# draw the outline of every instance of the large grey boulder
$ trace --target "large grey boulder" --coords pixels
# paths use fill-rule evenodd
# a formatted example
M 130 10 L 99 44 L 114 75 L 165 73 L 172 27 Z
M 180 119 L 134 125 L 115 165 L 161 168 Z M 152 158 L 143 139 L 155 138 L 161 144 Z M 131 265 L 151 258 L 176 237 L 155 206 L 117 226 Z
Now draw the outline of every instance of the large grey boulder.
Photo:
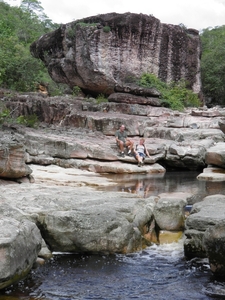
M 216 194 L 218 195 L 213 195 L 205 197 L 202 201 L 194 204 L 190 214 L 186 220 L 185 227 L 185 231 L 186 239 L 184 245 L 184 249 L 186 257 L 190 258 L 197 257 L 206 257 L 206 251 L 205 246 L 203 242 L 204 235 L 206 231 L 213 226 L 217 225 L 224 219 L 225 211 L 225 195 Z
M 76 197 L 76 193 L 68 198 L 64 198 L 63 203 L 59 197 L 46 197 L 41 196 L 35 198 L 36 213 L 38 213 L 37 224 L 41 231 L 46 243 L 52 251 L 72 252 L 107 253 L 128 253 L 141 250 L 144 244 L 142 238 L 146 224 L 150 222 L 153 217 L 152 213 L 154 204 L 154 199 L 150 200 L 145 199 L 139 200 L 133 195 L 122 193 L 117 194 L 109 193 L 104 198 L 104 193 L 99 192 L 94 194 L 87 189 L 80 199 Z
M 206 163 L 210 165 L 218 166 L 224 168 L 225 168 L 225 151 L 224 142 L 220 142 L 215 145 L 211 147 L 208 149 L 207 150 L 205 158 L 206 159 Z
M 39 230 L 35 224 L 27 220 L 19 221 L 11 218 L 1 217 L 0 222 L 1 231 L 0 236 L 0 290 L 18 281 L 26 276 L 31 269 L 37 258 L 39 252 L 41 248 L 41 244 L 42 238 Z
M 207 229 L 204 235 L 203 240 L 204 247 L 206 251 L 206 254 L 209 260 L 211 270 L 215 276 L 219 278 L 220 279 L 224 279 L 225 277 L 225 220 L 221 220 L 221 222 Z
M 164 24 L 154 17 L 150 15 L 129 13 L 122 14 L 114 13 L 109 13 L 94 16 L 75 21 L 61 26 L 53 32 L 43 35 L 31 45 L 30 49 L 33 56 L 42 60 L 48 69 L 50 75 L 54 81 L 68 84 L 72 89 L 75 85 L 81 87 L 86 93 L 97 94 L 102 93 L 108 95 L 114 92 L 116 86 L 122 86 L 131 79 L 133 82 L 137 79 L 144 73 L 152 73 L 166 82 L 176 81 L 184 78 L 190 85 L 194 92 L 198 93 L 201 91 L 200 68 L 200 60 L 201 50 L 199 34 L 197 30 L 189 29 L 185 29 L 180 26 L 168 24 Z
M 188 193 L 165 193 L 163 194 L 159 194 L 158 197 L 157 202 L 154 208 L 153 212 L 156 223 L 158 226 L 160 230 L 176 231 L 180 231 L 184 229 L 184 224 L 185 218 L 184 209 L 187 204 L 187 199 L 192 195 Z

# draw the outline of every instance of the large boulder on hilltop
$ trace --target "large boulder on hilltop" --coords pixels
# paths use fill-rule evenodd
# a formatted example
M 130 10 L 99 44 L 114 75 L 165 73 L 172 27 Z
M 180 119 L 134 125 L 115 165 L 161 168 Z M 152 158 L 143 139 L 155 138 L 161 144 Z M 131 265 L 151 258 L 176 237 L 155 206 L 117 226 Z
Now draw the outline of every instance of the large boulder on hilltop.
M 185 29 L 177 25 L 163 24 L 155 17 L 142 14 L 126 13 L 122 14 L 114 13 L 109 13 L 86 18 L 62 25 L 56 30 L 42 36 L 31 45 L 30 49 L 33 56 L 42 60 L 48 69 L 50 75 L 54 81 L 67 84 L 70 87 L 78 86 L 83 89 L 86 93 L 95 94 L 103 93 L 109 95 L 114 92 L 115 88 L 131 81 L 133 82 L 144 73 L 153 73 L 162 80 L 166 82 L 176 81 L 183 79 L 188 82 L 193 91 L 197 93 L 201 92 L 200 67 L 200 57 L 201 51 L 199 34 L 197 30 L 189 29 Z

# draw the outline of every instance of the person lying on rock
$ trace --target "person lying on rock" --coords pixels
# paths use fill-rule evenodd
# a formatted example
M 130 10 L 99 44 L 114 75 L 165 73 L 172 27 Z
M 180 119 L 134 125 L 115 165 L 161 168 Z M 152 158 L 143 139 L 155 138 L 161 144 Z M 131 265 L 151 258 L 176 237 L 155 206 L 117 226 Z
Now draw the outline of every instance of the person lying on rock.
M 145 139 L 143 138 L 141 138 L 138 145 L 136 145 L 136 149 L 133 150 L 134 154 L 135 157 L 138 162 L 138 167 L 140 167 L 144 165 L 144 160 L 147 155 L 150 159 L 150 157 L 149 153 L 145 145 Z
M 123 158 L 125 155 L 124 150 L 126 146 L 128 149 L 128 155 L 130 154 L 133 148 L 133 143 L 127 136 L 127 132 L 125 130 L 125 125 L 122 124 L 119 129 L 120 130 L 117 130 L 115 134 L 116 140 L 116 142 L 120 150 L 120 154 Z

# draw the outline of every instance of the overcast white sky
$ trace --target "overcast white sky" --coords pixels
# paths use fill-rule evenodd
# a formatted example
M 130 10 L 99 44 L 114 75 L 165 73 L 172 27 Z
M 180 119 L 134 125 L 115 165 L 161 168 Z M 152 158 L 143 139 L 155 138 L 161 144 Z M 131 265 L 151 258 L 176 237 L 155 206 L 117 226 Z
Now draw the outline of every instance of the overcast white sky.
M 225 0 L 66 0 L 62 1 L 52 0 L 38 0 L 40 1 L 45 13 L 53 22 L 60 23 L 67 23 L 79 19 L 99 14 L 112 12 L 123 13 L 127 12 L 148 14 L 146 15 L 152 15 L 157 18 L 163 23 L 168 23 L 176 25 L 183 24 L 187 27 L 199 30 L 211 27 L 225 25 Z M 20 5 L 21 0 L 4 0 L 11 5 Z

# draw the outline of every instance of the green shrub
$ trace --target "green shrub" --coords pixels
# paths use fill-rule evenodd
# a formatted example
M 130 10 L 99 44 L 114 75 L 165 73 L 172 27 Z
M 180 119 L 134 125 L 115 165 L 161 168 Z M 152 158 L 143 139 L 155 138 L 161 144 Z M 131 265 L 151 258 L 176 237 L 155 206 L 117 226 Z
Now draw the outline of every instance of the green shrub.
M 67 89 L 68 89 L 68 86 L 65 84 L 61 83 L 57 83 L 50 79 L 49 80 L 45 79 L 47 80 L 43 81 L 48 83 L 48 91 L 50 95 L 50 96 L 54 97 L 55 96 L 61 96 L 65 94 Z
M 99 104 L 103 102 L 108 102 L 108 100 L 105 96 L 104 94 L 100 94 L 96 97 L 96 101 L 98 105 Z
M 139 83 L 139 85 L 144 87 L 151 88 L 155 88 L 161 91 L 167 88 L 167 84 L 163 82 L 159 79 L 153 74 L 149 73 L 144 73 L 141 77 L 138 83 Z
M 33 128 L 37 126 L 38 122 L 38 118 L 34 113 L 33 115 L 29 115 L 25 116 L 22 115 L 17 118 L 17 123 L 22 124 L 28 127 L 32 127 Z
M 4 123 L 5 121 L 9 120 L 11 113 L 9 109 L 5 108 L 3 108 L 0 112 L 0 124 Z
M 76 34 L 76 30 L 75 30 L 71 28 L 67 29 L 66 31 L 68 38 L 73 39 L 75 38 Z
M 160 93 L 161 104 L 174 110 L 182 111 L 185 107 L 199 107 L 200 105 L 200 101 L 197 94 L 193 93 L 192 90 L 186 88 L 186 84 L 184 80 L 180 80 L 179 82 L 173 82 L 169 84 L 167 84 L 163 82 L 153 74 L 146 73 L 141 76 L 141 77 L 138 83 L 141 86 L 148 88 L 153 88 L 157 89 Z
M 111 30 L 110 26 L 104 26 L 103 29 L 104 32 L 107 33 L 111 31 Z
M 79 95 L 81 91 L 80 87 L 76 86 L 73 87 L 73 93 L 72 91 L 73 96 L 78 96 Z

